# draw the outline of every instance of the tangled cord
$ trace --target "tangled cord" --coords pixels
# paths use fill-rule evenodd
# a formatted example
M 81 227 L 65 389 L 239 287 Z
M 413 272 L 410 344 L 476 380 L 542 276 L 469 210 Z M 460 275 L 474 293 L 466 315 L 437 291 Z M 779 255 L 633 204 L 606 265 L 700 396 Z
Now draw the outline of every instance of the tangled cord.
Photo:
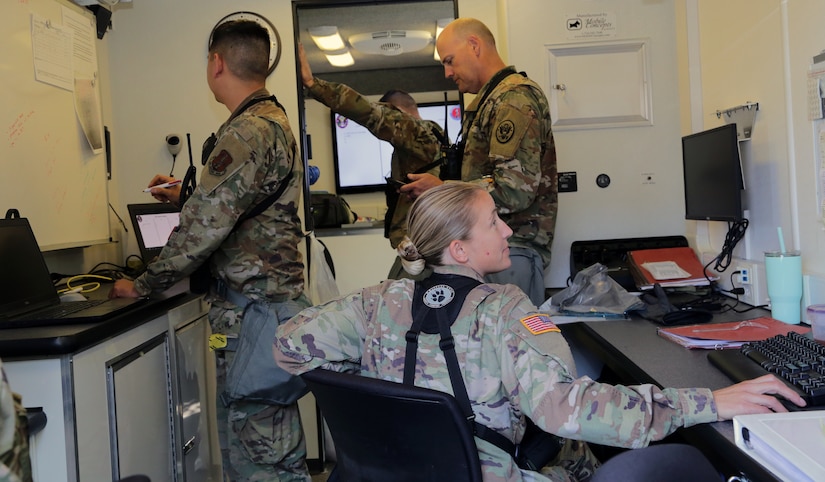
M 734 248 L 744 236 L 748 227 L 749 223 L 748 219 L 741 219 L 743 220 L 728 224 L 728 229 L 721 252 L 705 266 L 705 273 L 707 278 L 707 269 L 711 264 L 715 263 L 713 268 L 717 273 L 721 273 L 727 270 L 732 261 Z

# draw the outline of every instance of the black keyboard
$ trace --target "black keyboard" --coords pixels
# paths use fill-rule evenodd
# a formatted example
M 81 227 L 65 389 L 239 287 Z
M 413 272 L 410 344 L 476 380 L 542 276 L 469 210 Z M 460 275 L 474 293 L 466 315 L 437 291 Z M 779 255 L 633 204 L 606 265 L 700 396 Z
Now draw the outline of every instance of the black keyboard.
M 791 332 L 787 335 L 779 335 L 763 341 L 746 343 L 738 350 L 722 350 L 709 353 L 708 358 L 712 363 L 735 382 L 752 379 L 772 372 L 808 402 L 804 410 L 817 409 L 825 409 L 825 346 L 813 340 L 811 336 Z M 783 404 L 791 410 L 799 410 L 800 408 L 788 402 Z
M 19 321 L 45 319 L 59 319 L 71 314 L 94 307 L 107 301 L 107 299 L 94 299 L 92 300 L 65 302 L 29 314 L 16 317 L 15 321 Z

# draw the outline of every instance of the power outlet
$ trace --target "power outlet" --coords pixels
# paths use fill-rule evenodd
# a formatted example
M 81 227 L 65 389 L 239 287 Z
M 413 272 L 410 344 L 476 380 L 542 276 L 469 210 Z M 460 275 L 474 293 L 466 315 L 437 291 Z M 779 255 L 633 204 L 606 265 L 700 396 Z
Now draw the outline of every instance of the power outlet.
M 740 258 L 733 258 L 727 270 L 721 274 L 709 267 L 709 270 L 719 277 L 717 284 L 722 290 L 729 291 L 740 287 L 745 293 L 738 295 L 739 301 L 755 306 L 767 305 L 769 301 L 767 294 L 765 271 L 764 263 Z M 702 253 L 703 264 L 709 263 L 716 255 L 712 253 Z M 724 294 L 733 298 L 738 298 L 734 294 L 725 292 Z

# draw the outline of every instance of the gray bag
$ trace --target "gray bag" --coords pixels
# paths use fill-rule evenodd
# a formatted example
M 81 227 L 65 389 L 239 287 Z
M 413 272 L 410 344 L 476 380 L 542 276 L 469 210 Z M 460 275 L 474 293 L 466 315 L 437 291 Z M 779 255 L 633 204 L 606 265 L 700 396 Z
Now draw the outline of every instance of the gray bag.
M 552 296 L 549 302 L 560 314 L 578 316 L 623 317 L 630 311 L 644 309 L 644 303 L 635 296 L 629 293 L 607 274 L 607 267 L 599 263 L 595 263 L 577 273 L 572 284 L 568 287 Z
M 226 389 L 221 395 L 221 399 L 225 405 L 236 400 L 252 401 L 270 404 L 287 405 L 294 403 L 309 391 L 301 378 L 290 374 L 276 364 L 273 354 L 273 342 L 277 328 L 282 321 L 286 321 L 304 307 L 295 301 L 273 304 L 255 301 L 247 305 L 243 315 L 240 335 L 235 346 L 236 355 L 226 375 Z M 228 345 L 225 350 L 232 351 L 232 345 Z

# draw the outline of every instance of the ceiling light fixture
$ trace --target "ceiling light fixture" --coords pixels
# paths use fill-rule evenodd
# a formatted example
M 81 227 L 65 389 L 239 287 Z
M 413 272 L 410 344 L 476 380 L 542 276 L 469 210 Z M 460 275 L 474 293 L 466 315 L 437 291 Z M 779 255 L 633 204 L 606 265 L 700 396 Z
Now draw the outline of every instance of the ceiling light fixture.
M 440 57 L 438 53 L 437 48 L 435 48 L 435 44 L 438 38 L 444 29 L 448 24 L 454 20 L 453 18 L 443 18 L 436 21 L 436 31 L 434 39 L 434 52 L 433 56 L 436 61 L 440 62 Z
M 324 54 L 331 65 L 335 67 L 346 67 L 350 66 L 354 64 L 354 60 L 352 56 L 348 50 L 345 49 L 338 52 L 325 52 Z
M 332 52 L 344 50 L 346 47 L 343 40 L 339 33 L 336 26 L 320 26 L 318 27 L 313 27 L 308 29 L 309 34 L 320 50 L 327 52 L 332 51 Z

